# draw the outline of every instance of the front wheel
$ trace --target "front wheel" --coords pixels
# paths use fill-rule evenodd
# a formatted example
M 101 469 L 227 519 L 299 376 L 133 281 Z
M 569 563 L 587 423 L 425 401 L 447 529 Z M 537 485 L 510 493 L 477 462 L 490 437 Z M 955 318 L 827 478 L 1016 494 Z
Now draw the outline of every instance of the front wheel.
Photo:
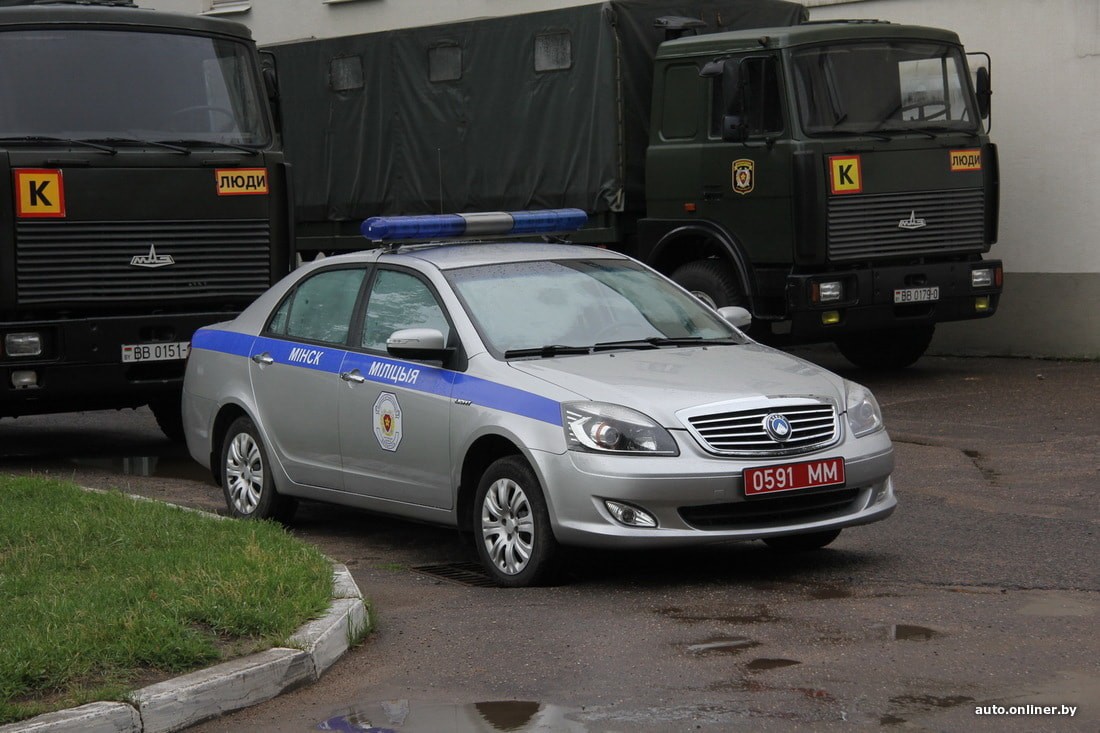
M 500 585 L 508 587 L 529 587 L 549 582 L 557 563 L 558 546 L 551 527 L 546 502 L 537 478 L 527 463 L 520 456 L 510 456 L 496 460 L 485 472 L 480 480 L 474 504 L 473 525 L 478 556 L 492 578 Z
M 166 437 L 173 442 L 180 443 L 185 442 L 185 433 L 183 424 L 182 413 L 181 395 L 177 394 L 171 397 L 163 398 L 150 402 L 149 407 L 153 414 L 158 426 Z
M 836 342 L 838 348 L 845 358 L 858 367 L 876 370 L 896 370 L 905 368 L 913 364 L 924 354 L 931 342 L 934 332 L 934 326 L 930 325 L 870 332 L 841 337 Z
M 712 258 L 692 261 L 681 266 L 672 273 L 671 279 L 712 308 L 716 309 L 727 306 L 745 306 L 745 297 L 737 276 L 729 264 L 721 260 Z
M 292 517 L 297 505 L 296 499 L 280 495 L 275 487 L 263 441 L 252 421 L 246 417 L 240 417 L 231 424 L 223 440 L 219 478 L 223 489 L 230 515 L 245 519 L 273 519 L 284 522 L 289 521 Z
M 801 552 L 821 549 L 835 540 L 841 533 L 840 529 L 819 532 L 772 537 L 764 539 L 765 543 L 774 550 L 785 552 Z

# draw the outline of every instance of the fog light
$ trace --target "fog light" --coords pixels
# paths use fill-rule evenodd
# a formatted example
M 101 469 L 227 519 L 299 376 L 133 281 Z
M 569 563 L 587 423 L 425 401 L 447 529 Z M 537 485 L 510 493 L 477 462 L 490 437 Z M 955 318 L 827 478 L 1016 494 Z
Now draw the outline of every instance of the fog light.
M 972 287 L 977 288 L 987 288 L 992 286 L 993 282 L 993 269 L 979 269 L 977 270 L 972 270 L 971 277 Z
M 605 500 L 605 505 L 613 517 L 621 523 L 628 526 L 639 527 L 653 528 L 657 527 L 656 519 L 644 511 L 635 507 L 625 504 L 609 500 Z
M 834 325 L 839 323 L 841 319 L 840 312 L 838 311 L 826 311 L 821 314 L 821 320 L 824 325 Z
M 27 332 L 23 333 L 10 333 L 6 335 L 4 340 L 5 352 L 8 356 L 14 356 L 18 357 L 27 356 L 39 356 L 42 352 L 42 340 L 40 334 L 32 332 Z
M 11 375 L 11 382 L 14 389 L 28 389 L 37 388 L 37 373 L 33 370 L 21 370 L 17 371 L 13 371 Z
M 991 305 L 990 296 L 981 296 L 976 298 L 975 299 L 975 312 L 985 312 L 990 310 Z

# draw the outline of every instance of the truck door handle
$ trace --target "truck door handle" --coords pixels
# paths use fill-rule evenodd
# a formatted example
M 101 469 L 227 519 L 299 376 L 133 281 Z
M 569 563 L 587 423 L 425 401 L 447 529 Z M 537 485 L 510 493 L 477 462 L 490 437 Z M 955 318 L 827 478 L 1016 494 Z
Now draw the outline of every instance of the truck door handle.
M 270 365 L 274 363 L 273 357 L 267 351 L 260 354 L 255 354 L 250 358 L 256 363 L 262 365 Z
M 349 383 L 361 384 L 365 383 L 366 379 L 360 372 L 358 369 L 354 369 L 348 372 L 344 372 L 339 375 L 341 379 Z

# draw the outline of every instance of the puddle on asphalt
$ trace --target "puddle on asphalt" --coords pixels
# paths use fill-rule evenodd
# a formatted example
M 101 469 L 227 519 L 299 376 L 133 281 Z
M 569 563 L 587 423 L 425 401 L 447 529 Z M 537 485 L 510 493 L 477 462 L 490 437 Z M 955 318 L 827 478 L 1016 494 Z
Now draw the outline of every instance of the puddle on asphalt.
M 498 731 L 513 733 L 530 733 L 552 731 L 566 733 L 586 733 L 589 729 L 583 724 L 567 717 L 578 710 L 530 701 L 491 701 L 462 705 L 412 704 L 407 700 L 393 700 L 355 706 L 323 721 L 316 726 L 316 730 L 346 733 L 484 733 Z
M 688 645 L 685 649 L 691 654 L 719 654 L 723 653 L 730 654 L 740 653 L 746 649 L 759 646 L 759 642 L 754 641 L 746 637 L 730 637 L 711 640 L 704 642 Z
M 78 467 L 106 471 L 122 475 L 130 476 L 193 480 L 206 482 L 211 480 L 210 472 L 199 464 L 189 458 L 183 458 L 148 456 L 130 457 L 82 458 L 71 459 L 70 463 Z
M 746 669 L 753 671 L 764 671 L 782 668 L 802 664 L 798 660 L 782 659 L 758 658 L 753 660 L 746 665 Z
M 941 634 L 933 629 L 921 626 L 899 624 L 887 626 L 888 636 L 889 639 L 901 641 L 923 641 L 933 639 Z

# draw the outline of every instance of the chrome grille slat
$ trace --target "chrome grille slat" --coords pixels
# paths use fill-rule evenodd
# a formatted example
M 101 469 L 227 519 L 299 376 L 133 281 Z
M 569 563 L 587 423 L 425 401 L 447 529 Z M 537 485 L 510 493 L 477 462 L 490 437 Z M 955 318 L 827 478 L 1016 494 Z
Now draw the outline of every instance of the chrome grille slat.
M 828 204 L 827 229 L 829 258 L 833 260 L 845 260 L 887 256 L 906 256 L 952 252 L 981 252 L 985 246 L 985 197 L 982 189 L 960 189 L 943 191 L 853 195 L 832 197 Z M 910 231 L 898 228 L 899 222 L 914 215 L 927 221 L 925 228 Z
M 835 442 L 839 438 L 837 412 L 834 406 L 826 403 L 806 404 L 777 403 L 744 410 L 701 414 L 687 417 L 687 422 L 694 435 L 708 451 L 723 455 L 751 456 L 774 455 L 790 455 L 818 449 Z M 791 438 L 781 443 L 770 437 L 764 427 L 764 418 L 773 413 L 783 414 L 791 424 Z
M 67 305 L 127 301 L 191 301 L 211 298 L 249 300 L 261 294 L 270 285 L 271 247 L 270 223 L 265 219 L 229 220 L 115 221 L 18 221 L 16 227 L 16 292 L 19 304 L 63 303 Z M 131 266 L 131 258 L 149 253 L 149 246 L 155 246 L 159 255 L 171 255 L 176 262 L 169 267 L 145 268 Z

